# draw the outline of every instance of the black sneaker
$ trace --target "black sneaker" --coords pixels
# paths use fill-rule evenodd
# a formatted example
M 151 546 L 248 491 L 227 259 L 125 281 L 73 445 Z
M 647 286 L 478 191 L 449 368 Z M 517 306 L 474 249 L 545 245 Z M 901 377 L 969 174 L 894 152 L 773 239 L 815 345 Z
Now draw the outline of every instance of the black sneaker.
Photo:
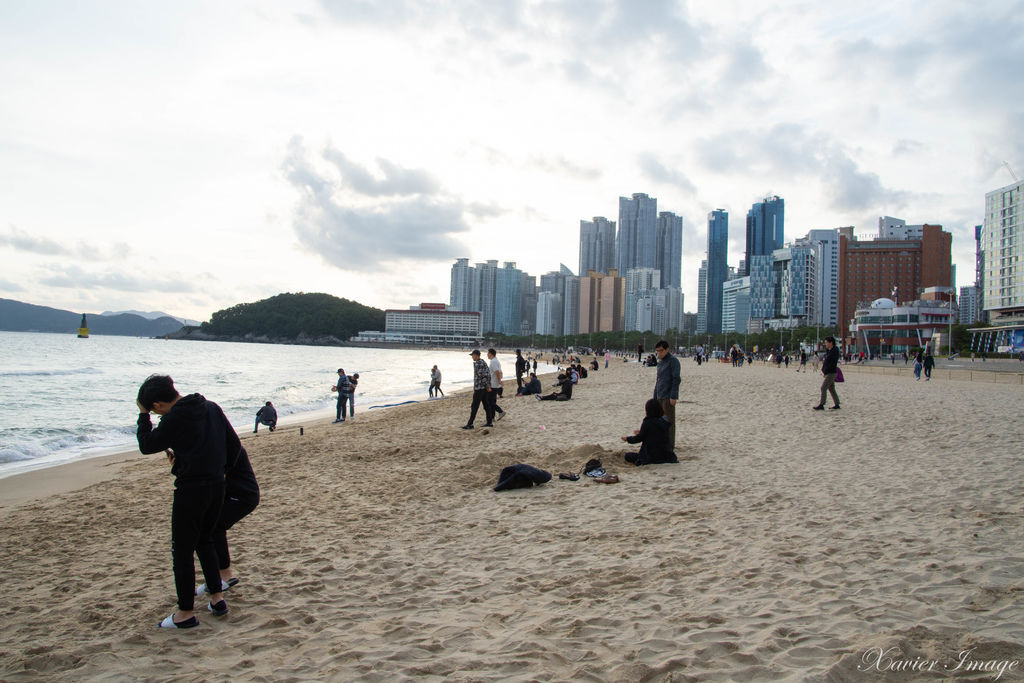
M 831 410 L 839 410 L 840 408 L 840 406 L 839 405 L 835 405 L 829 408 Z
M 489 423 L 485 423 L 484 427 L 493 427 L 495 426 L 493 422 L 487 422 Z
M 464 430 L 469 430 L 474 429 L 474 425 L 470 424 L 468 424 L 464 426 L 461 428 Z
M 813 410 L 824 410 L 824 405 L 818 405 L 813 407 Z

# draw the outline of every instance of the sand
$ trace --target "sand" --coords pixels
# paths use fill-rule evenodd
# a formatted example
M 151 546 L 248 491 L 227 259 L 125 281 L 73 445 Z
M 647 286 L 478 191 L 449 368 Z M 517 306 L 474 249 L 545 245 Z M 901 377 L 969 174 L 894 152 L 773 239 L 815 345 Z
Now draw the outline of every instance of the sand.
M 0 679 L 374 680 L 914 680 L 930 665 L 933 677 L 954 676 L 959 652 L 973 649 L 962 666 L 1005 667 L 1001 680 L 1019 679 L 1024 668 L 1024 568 L 1021 385 L 939 380 L 928 382 L 849 369 L 840 388 L 842 411 L 812 412 L 821 377 L 757 364 L 742 368 L 683 362 L 683 391 L 677 410 L 679 464 L 633 468 L 623 463 L 620 436 L 638 428 L 655 370 L 617 361 L 583 381 L 568 404 L 505 396 L 506 417 L 492 429 L 460 430 L 470 408 L 468 395 L 390 409 L 358 412 L 352 424 L 321 423 L 244 439 L 263 489 L 263 503 L 230 534 L 240 584 L 227 594 L 232 613 L 223 619 L 200 615 L 200 628 L 170 633 L 154 626 L 174 608 L 168 521 L 172 481 L 163 457 L 127 459 L 76 491 L 58 474 L 22 475 L 56 482 L 46 497 L 21 494 L 17 476 L 0 485 L 2 586 Z M 575 469 L 595 456 L 622 478 L 616 485 L 554 480 L 539 488 L 493 493 L 500 467 L 522 461 L 556 473 Z

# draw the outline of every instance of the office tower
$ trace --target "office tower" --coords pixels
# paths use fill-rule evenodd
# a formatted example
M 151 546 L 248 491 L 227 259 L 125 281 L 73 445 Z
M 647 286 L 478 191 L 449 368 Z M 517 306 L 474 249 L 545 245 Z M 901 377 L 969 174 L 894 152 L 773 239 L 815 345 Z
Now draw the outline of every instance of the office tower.
M 563 336 L 563 297 L 562 293 L 547 291 L 543 291 L 538 294 L 537 304 L 536 325 L 537 334 L 544 335 Z
M 960 288 L 958 324 L 973 324 L 979 321 L 978 295 L 976 286 L 964 286 Z
M 471 298 L 470 294 L 472 283 L 472 268 L 469 264 L 469 258 L 460 258 L 452 265 L 451 272 L 450 297 L 450 310 L 467 311 L 473 310 L 470 306 Z
M 794 244 L 811 246 L 815 251 L 815 263 L 817 287 L 813 309 L 809 315 L 808 324 L 819 324 L 823 326 L 836 326 L 838 318 L 839 247 L 839 229 L 818 229 L 809 231 L 804 240 L 797 240 Z
M 749 318 L 759 320 L 774 319 L 776 311 L 776 294 L 773 267 L 773 255 L 759 255 L 751 257 L 748 263 L 749 270 L 750 300 Z
M 706 331 L 711 334 L 719 334 L 722 330 L 722 286 L 728 278 L 728 213 L 720 208 L 708 213 L 707 264 L 707 284 L 705 305 L 706 315 Z
M 976 250 L 975 285 L 976 289 L 978 316 L 976 321 L 983 322 L 988 322 L 988 315 L 985 310 L 984 301 L 984 285 L 985 279 L 984 275 L 985 253 L 982 245 L 983 225 L 976 225 L 974 229 Z
M 680 331 L 682 327 L 682 320 L 683 294 L 678 288 L 670 287 L 648 290 L 644 295 L 639 297 L 635 306 L 635 329 L 641 331 L 649 331 L 661 336 L 670 330 Z
M 928 287 L 948 287 L 951 280 L 951 234 L 943 231 L 941 226 L 924 224 L 921 239 L 877 239 L 870 241 L 857 241 L 852 229 L 840 228 L 839 256 L 838 325 L 841 335 L 846 339 L 851 321 L 858 307 L 880 298 L 894 298 L 898 301 L 913 301 Z
M 579 333 L 580 323 L 580 278 L 576 276 L 566 276 L 563 284 L 564 288 L 562 300 L 563 304 L 563 335 L 575 335 Z
M 671 212 L 659 212 L 658 217 L 656 239 L 656 268 L 661 271 L 661 283 L 663 287 L 681 288 L 681 270 L 683 218 Z
M 745 333 L 750 315 L 750 276 L 743 276 L 728 281 L 723 284 L 723 323 L 723 332 L 730 332 Z
M 624 318 L 625 278 L 618 276 L 618 272 L 613 269 L 607 274 L 588 272 L 587 276 L 578 278 L 579 286 L 579 334 L 602 332 L 621 331 Z
M 523 273 L 522 280 L 520 334 L 524 336 L 533 334 L 535 330 L 537 301 L 538 291 L 536 277 Z
M 707 297 L 707 271 L 708 269 L 707 260 L 702 260 L 698 275 L 698 310 L 696 315 L 695 332 L 699 334 L 704 334 L 708 332 L 706 307 Z
M 642 193 L 635 193 L 630 200 L 624 197 L 619 197 L 619 214 L 617 244 L 617 271 L 624 274 L 628 268 L 648 267 L 657 268 L 657 199 Z
M 809 245 L 794 245 L 775 250 L 772 255 L 773 263 L 773 283 L 775 291 L 775 317 L 791 319 L 798 318 L 808 325 L 817 297 L 817 275 L 814 255 L 816 250 Z
M 591 270 L 597 272 L 606 273 L 611 269 L 616 267 L 615 255 L 616 251 L 616 223 L 603 217 L 594 217 L 592 221 L 580 220 L 579 273 L 583 274 Z
M 629 331 L 638 330 L 643 331 L 651 328 L 640 328 L 637 319 L 637 303 L 638 299 L 649 296 L 652 291 L 661 288 L 661 271 L 654 268 L 634 268 L 626 271 L 625 282 L 625 329 Z
M 517 269 L 515 262 L 505 262 L 503 267 L 496 270 L 496 277 L 494 307 L 494 324 L 493 331 L 508 335 L 520 335 L 523 273 Z
M 762 202 L 754 203 L 747 214 L 746 223 L 746 240 L 745 261 L 747 265 L 747 271 L 739 274 L 748 276 L 751 257 L 757 255 L 770 255 L 775 249 L 782 248 L 784 243 L 784 200 L 776 196 L 765 198 Z

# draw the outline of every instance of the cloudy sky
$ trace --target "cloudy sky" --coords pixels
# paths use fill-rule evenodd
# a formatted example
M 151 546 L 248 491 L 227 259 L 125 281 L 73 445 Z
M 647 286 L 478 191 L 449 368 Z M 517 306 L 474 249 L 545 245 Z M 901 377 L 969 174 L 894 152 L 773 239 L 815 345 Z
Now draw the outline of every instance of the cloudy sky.
M 706 215 L 716 207 L 730 211 L 730 265 L 742 257 L 744 214 L 757 199 L 773 193 L 785 198 L 787 241 L 812 229 L 854 225 L 861 237 L 871 237 L 882 214 L 943 226 L 951 232 L 959 286 L 974 282 L 973 226 L 982 222 L 984 193 L 1014 182 L 1003 161 L 1024 178 L 1024 24 L 1017 1 L 933 1 L 882 3 L 617 0 L 486 1 L 364 0 L 198 2 L 13 0 L 0 7 L 0 297 L 74 310 L 156 309 L 205 321 L 217 309 L 287 291 L 326 292 L 383 308 L 448 300 L 450 266 L 455 258 L 508 260 L 534 275 L 578 263 L 578 221 L 600 215 L 617 220 L 618 197 L 644 191 L 684 218 L 683 284 L 687 310 L 696 311 L 697 270 L 706 248 Z

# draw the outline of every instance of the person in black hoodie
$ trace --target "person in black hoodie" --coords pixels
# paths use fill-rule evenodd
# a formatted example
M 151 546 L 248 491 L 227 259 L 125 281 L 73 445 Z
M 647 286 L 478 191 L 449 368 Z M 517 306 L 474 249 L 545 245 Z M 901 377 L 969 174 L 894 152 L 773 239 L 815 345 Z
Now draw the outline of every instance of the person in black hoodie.
M 217 554 L 213 537 L 225 496 L 225 469 L 235 465 L 241 450 L 240 440 L 218 405 L 197 394 L 182 397 L 175 388 L 172 379 L 165 375 L 151 375 L 140 387 L 137 398 L 138 409 L 137 438 L 140 451 L 145 454 L 166 451 L 171 462 L 175 485 L 171 516 L 172 546 L 172 563 L 179 608 L 159 624 L 165 628 L 189 628 L 199 625 L 193 610 L 195 595 L 195 571 L 193 554 L 198 555 L 207 585 L 218 587 L 217 592 L 211 594 L 208 609 L 216 616 L 227 614 L 227 605 L 222 596 Z M 150 411 L 162 416 L 160 423 L 155 429 L 151 423 Z
M 622 436 L 621 440 L 631 444 L 642 443 L 638 453 L 625 453 L 625 460 L 638 466 L 649 464 L 672 463 L 678 463 L 678 459 L 672 448 L 670 441 L 670 424 L 664 417 L 663 409 L 659 399 L 652 398 L 645 403 L 645 411 L 646 415 L 639 430 L 635 430 L 633 436 Z
M 818 405 L 814 406 L 813 410 L 824 410 L 827 397 L 826 393 L 830 391 L 834 404 L 830 409 L 835 410 L 840 409 L 840 402 L 835 387 L 835 382 L 838 371 L 839 350 L 836 345 L 834 337 L 830 336 L 825 339 L 826 350 L 822 366 L 822 372 L 824 377 L 820 391 L 820 400 Z

